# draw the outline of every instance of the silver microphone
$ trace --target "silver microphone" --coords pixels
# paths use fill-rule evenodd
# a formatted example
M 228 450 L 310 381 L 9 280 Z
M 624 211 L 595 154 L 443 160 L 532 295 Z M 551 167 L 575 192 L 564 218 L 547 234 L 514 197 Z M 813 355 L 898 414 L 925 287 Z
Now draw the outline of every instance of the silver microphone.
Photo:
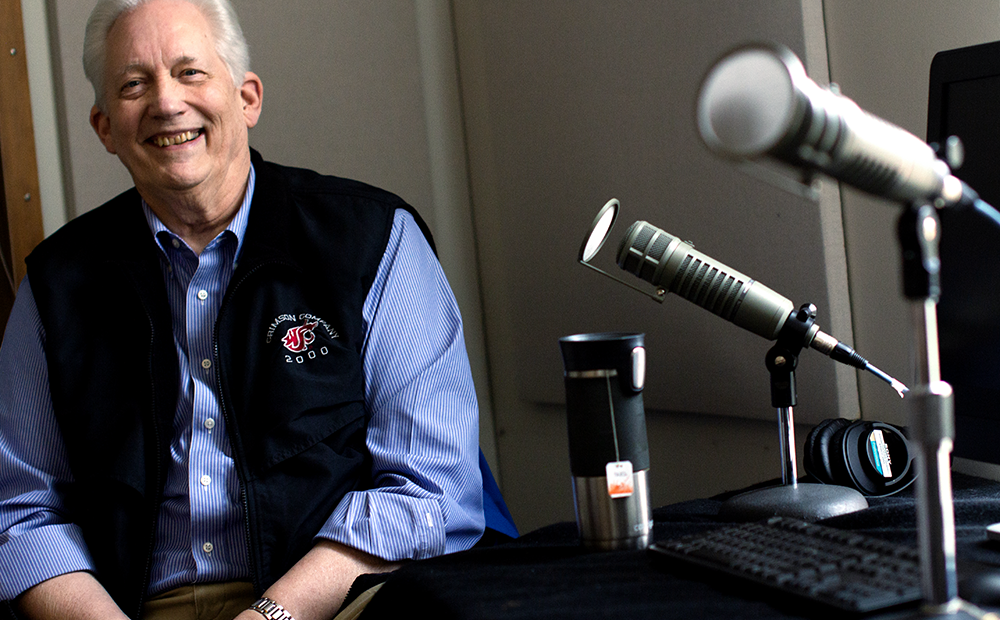
M 644 221 L 637 221 L 627 231 L 619 247 L 617 261 L 619 267 L 664 290 L 678 295 L 745 329 L 770 340 L 776 340 L 786 322 L 795 311 L 794 303 L 768 287 L 696 250 L 692 245 Z M 872 365 L 851 348 L 824 332 L 814 323 L 807 332 L 802 345 L 815 349 L 837 361 L 871 372 L 888 383 L 902 396 L 908 390 L 903 384 Z
M 628 229 L 619 248 L 617 262 L 618 266 L 657 286 L 682 297 L 741 327 L 770 340 L 776 339 L 786 320 L 795 309 L 792 302 L 764 285 L 695 250 L 693 246 L 644 221 L 637 221 Z
M 697 125 L 703 141 L 714 152 L 730 159 L 752 159 L 766 155 L 797 167 L 818 171 L 874 195 L 903 202 L 940 201 L 944 204 L 963 202 L 963 185 L 927 143 L 903 129 L 863 110 L 852 100 L 840 94 L 835 86 L 824 89 L 808 77 L 799 58 L 786 47 L 774 44 L 752 44 L 729 53 L 712 67 L 702 83 L 697 104 Z

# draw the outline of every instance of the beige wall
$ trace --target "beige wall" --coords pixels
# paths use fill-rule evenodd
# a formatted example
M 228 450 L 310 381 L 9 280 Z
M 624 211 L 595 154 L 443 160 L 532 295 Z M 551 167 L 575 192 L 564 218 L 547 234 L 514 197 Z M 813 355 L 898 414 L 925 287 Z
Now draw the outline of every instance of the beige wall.
M 822 326 L 851 340 L 843 239 L 836 186 L 831 184 L 818 205 L 765 183 L 710 155 L 694 132 L 693 113 L 698 87 L 705 72 L 725 50 L 751 39 L 781 40 L 826 72 L 820 5 L 785 2 L 611 2 L 567 0 L 542 2 L 456 2 L 456 21 L 474 206 L 500 461 L 508 503 L 530 525 L 572 516 L 559 337 L 579 332 L 624 330 L 645 332 L 650 376 L 644 396 L 648 411 L 653 504 L 703 496 L 780 476 L 776 418 L 763 359 L 771 344 L 672 296 L 661 306 L 574 263 L 583 234 L 601 205 L 610 197 L 620 198 L 623 212 L 609 255 L 630 223 L 641 218 L 695 243 L 700 250 L 782 292 L 797 304 L 812 302 L 819 306 Z M 814 353 L 805 353 L 800 366 L 798 419 L 805 423 L 857 412 L 856 376 Z
M 753 39 L 777 39 L 802 56 L 816 81 L 835 80 L 864 107 L 922 135 L 930 58 L 936 50 L 999 38 L 997 1 L 849 0 L 377 0 L 236 0 L 257 71 L 265 81 L 265 112 L 251 142 L 271 159 L 373 182 L 402 195 L 422 212 L 434 228 L 444 265 L 462 309 L 483 413 L 481 440 L 522 531 L 572 516 L 558 337 L 584 331 L 645 331 L 650 359 L 647 403 L 654 505 L 708 495 L 779 476 L 778 437 L 763 359 L 769 343 L 672 296 L 661 306 L 578 265 L 574 261 L 583 233 L 600 206 L 612 196 L 621 199 L 623 212 L 615 234 L 641 218 L 695 243 L 700 250 L 770 286 L 797 303 L 816 303 L 821 326 L 888 371 L 905 379 L 909 370 L 909 315 L 898 297 L 896 244 L 891 229 L 895 208 L 844 191 L 826 182 L 818 204 L 787 193 L 710 156 L 694 133 L 693 110 L 699 81 L 715 59 L 732 46 Z M 47 151 L 40 150 L 40 167 L 59 179 L 64 198 L 44 198 L 48 224 L 91 208 L 129 186 L 128 174 L 96 141 L 85 119 L 93 98 L 79 64 L 82 29 L 91 3 L 72 0 L 26 0 L 26 30 L 46 37 L 52 64 L 34 62 L 32 88 L 48 79 Z M 799 370 L 798 442 L 815 421 L 838 416 L 865 417 L 901 421 L 900 406 L 888 387 L 869 376 L 859 376 L 814 352 L 804 352 Z

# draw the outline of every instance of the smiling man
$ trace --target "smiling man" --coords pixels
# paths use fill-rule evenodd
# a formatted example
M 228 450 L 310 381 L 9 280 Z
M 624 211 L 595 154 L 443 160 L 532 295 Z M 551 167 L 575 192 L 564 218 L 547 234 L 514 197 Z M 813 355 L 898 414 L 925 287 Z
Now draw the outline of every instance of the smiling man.
M 136 187 L 66 225 L 33 252 L 0 351 L 0 597 L 26 618 L 281 619 L 333 618 L 359 574 L 388 572 L 400 562 L 469 548 L 484 530 L 482 475 L 479 468 L 477 410 L 458 310 L 419 218 L 399 197 L 361 183 L 269 163 L 249 147 L 248 134 L 262 110 L 262 81 L 249 70 L 247 46 L 227 0 L 100 0 L 88 23 L 83 62 L 96 94 L 90 121 L 101 142 L 129 171 Z

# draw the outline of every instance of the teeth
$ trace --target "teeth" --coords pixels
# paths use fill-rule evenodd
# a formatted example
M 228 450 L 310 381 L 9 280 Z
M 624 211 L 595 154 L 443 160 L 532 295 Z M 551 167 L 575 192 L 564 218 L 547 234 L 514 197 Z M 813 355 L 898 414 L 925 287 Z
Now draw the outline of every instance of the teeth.
M 198 130 L 184 132 L 173 136 L 166 137 L 160 136 L 155 138 L 154 143 L 160 147 L 165 147 L 180 144 L 194 139 L 200 135 L 200 131 Z

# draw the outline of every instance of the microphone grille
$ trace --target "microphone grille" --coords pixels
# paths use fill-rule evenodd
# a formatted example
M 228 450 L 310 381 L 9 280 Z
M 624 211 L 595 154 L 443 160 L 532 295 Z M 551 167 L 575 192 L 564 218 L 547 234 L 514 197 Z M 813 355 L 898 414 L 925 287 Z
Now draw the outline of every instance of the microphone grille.
M 636 221 L 626 232 L 619 246 L 618 253 L 618 263 L 619 267 L 638 276 L 642 272 L 643 260 L 645 256 L 645 250 L 656 231 L 658 230 L 644 222 Z
M 700 259 L 688 252 L 667 289 L 727 320 L 732 320 L 741 302 L 745 282 L 717 266 Z
M 838 167 L 840 172 L 846 177 L 851 179 L 851 184 L 858 188 L 872 193 L 879 196 L 886 195 L 893 195 L 892 192 L 901 181 L 901 176 L 898 169 L 872 157 L 859 156 Z
M 652 242 L 647 244 L 646 255 L 650 260 L 643 261 L 641 271 L 638 273 L 639 277 L 651 282 L 656 276 L 656 272 L 661 266 L 662 259 L 670 243 L 671 239 L 663 234 L 653 236 Z M 651 232 L 656 232 L 654 228 Z
M 742 301 L 747 278 L 701 254 L 687 243 L 677 243 L 668 256 L 667 251 L 676 238 L 642 220 L 634 223 L 623 239 L 618 254 L 620 267 L 653 284 L 661 287 L 699 305 L 724 319 L 732 321 Z M 683 257 L 675 256 L 677 252 L 683 252 Z M 672 268 L 669 263 L 677 266 Z

